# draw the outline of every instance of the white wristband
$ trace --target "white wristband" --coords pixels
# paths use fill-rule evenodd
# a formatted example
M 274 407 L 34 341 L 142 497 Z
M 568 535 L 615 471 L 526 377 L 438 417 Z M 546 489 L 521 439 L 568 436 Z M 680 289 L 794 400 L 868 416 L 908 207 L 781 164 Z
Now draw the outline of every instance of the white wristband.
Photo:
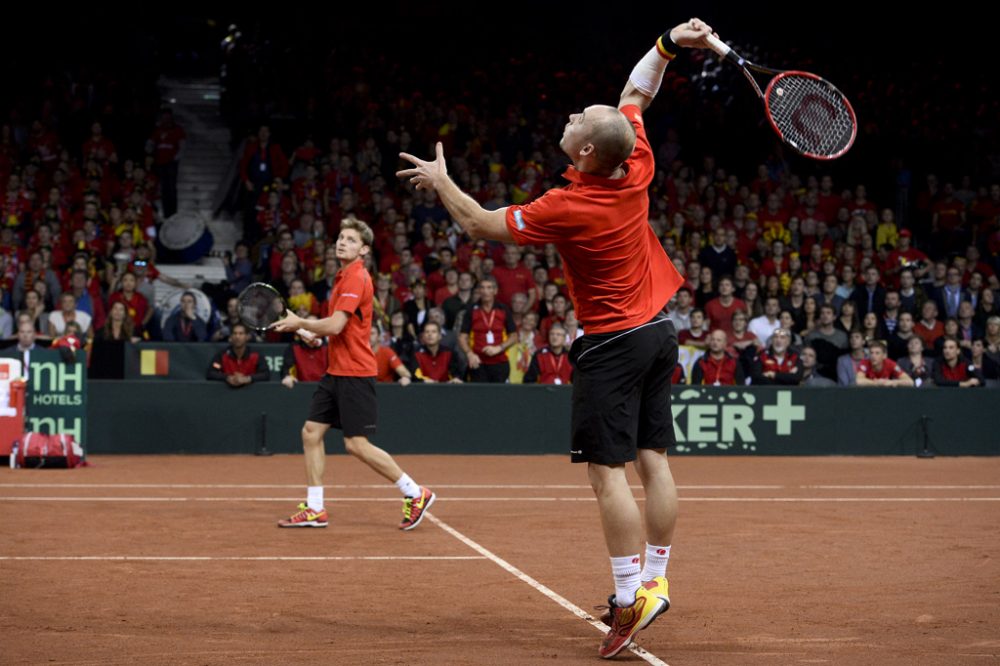
M 634 87 L 648 97 L 654 97 L 658 92 L 662 82 L 663 75 L 669 60 L 657 46 L 652 48 L 636 64 L 629 78 Z

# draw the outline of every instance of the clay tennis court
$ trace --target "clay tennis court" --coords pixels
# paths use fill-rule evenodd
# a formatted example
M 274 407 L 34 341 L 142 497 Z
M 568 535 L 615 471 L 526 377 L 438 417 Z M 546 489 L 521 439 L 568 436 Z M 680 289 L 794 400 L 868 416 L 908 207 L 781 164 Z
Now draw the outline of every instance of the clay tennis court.
M 435 489 L 440 498 L 428 520 L 412 533 L 398 532 L 399 493 L 351 458 L 334 455 L 327 465 L 329 529 L 278 530 L 274 523 L 302 500 L 302 457 L 93 457 L 93 467 L 71 471 L 0 470 L 0 662 L 7 664 L 596 664 L 601 632 L 575 613 L 591 611 L 613 589 L 596 509 L 583 469 L 559 457 L 400 456 L 400 462 L 417 480 Z M 618 662 L 663 664 L 983 664 L 1000 660 L 998 532 L 1000 461 L 992 458 L 673 458 L 673 466 L 683 502 L 669 570 L 673 608 L 638 637 L 642 652 L 622 652 Z

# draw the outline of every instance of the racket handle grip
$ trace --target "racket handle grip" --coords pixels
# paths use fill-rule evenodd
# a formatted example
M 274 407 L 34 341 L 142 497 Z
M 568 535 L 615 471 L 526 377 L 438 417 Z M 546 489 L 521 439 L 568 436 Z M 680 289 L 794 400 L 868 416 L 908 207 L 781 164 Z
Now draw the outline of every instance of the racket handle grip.
M 711 49 L 721 57 L 730 61 L 740 66 L 744 65 L 744 58 L 737 53 L 733 48 L 715 36 L 709 33 L 705 38 Z
M 296 334 L 304 341 L 307 343 L 311 343 L 317 340 L 318 336 L 310 331 L 303 328 L 296 329 Z

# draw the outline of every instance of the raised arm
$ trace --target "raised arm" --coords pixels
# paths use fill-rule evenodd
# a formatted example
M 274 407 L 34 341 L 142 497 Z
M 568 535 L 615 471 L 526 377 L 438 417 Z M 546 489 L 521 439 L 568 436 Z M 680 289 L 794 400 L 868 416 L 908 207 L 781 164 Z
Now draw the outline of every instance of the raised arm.
M 647 108 L 659 90 L 666 66 L 674 58 L 679 47 L 696 48 L 708 48 L 706 37 L 712 33 L 712 28 L 699 19 L 693 18 L 689 21 L 679 24 L 657 39 L 656 45 L 637 62 L 620 97 L 619 108 L 629 105 L 636 105 L 643 111 Z
M 431 189 L 435 190 L 453 219 L 474 239 L 483 239 L 507 242 L 515 242 L 506 225 L 506 207 L 491 212 L 483 208 L 471 197 L 461 191 L 448 175 L 442 142 L 437 142 L 436 147 L 436 160 L 428 162 L 406 153 L 400 153 L 400 157 L 412 163 L 415 168 L 398 171 L 396 175 L 400 178 L 408 178 L 417 189 Z

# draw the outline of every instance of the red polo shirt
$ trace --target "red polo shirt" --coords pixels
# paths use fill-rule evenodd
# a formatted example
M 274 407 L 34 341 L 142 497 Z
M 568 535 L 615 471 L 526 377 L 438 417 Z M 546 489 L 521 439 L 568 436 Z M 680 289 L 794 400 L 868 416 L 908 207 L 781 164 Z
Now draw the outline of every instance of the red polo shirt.
M 372 322 L 373 283 L 360 258 L 338 270 L 330 296 L 327 317 L 340 310 L 350 314 L 347 324 L 340 334 L 329 337 L 329 355 L 328 374 L 340 376 L 375 377 L 377 373 L 377 364 L 369 343 L 369 334 Z
M 438 353 L 434 356 L 427 347 L 422 347 L 414 354 L 418 367 L 415 373 L 418 379 L 430 379 L 436 382 L 448 382 L 452 377 L 450 371 L 453 354 L 451 350 L 442 347 L 438 347 Z
M 746 303 L 740 299 L 734 297 L 728 307 L 723 305 L 720 296 L 708 302 L 705 307 L 705 313 L 711 323 L 710 330 L 722 329 L 730 338 L 733 334 L 732 327 L 732 316 L 738 310 L 746 311 Z
M 885 358 L 880 369 L 876 371 L 870 359 L 865 359 L 858 364 L 858 372 L 864 373 L 865 377 L 871 380 L 880 379 L 899 379 L 903 374 L 903 372 L 892 359 Z
M 469 347 L 475 354 L 479 355 L 484 366 L 509 362 L 506 353 L 501 353 L 494 356 L 488 356 L 483 353 L 484 347 L 504 344 L 508 337 L 516 332 L 511 311 L 504 305 L 495 301 L 488 312 L 479 304 L 472 305 L 468 310 L 462 324 L 461 332 L 469 335 Z
M 950 366 L 945 360 L 940 360 L 940 369 L 941 375 L 945 380 L 960 382 L 966 381 L 973 377 L 969 372 L 969 364 L 960 357 L 957 361 L 954 367 Z
M 649 202 L 647 189 L 655 173 L 654 157 L 646 136 L 639 107 L 630 105 L 620 109 L 634 125 L 637 136 L 635 149 L 624 165 L 627 174 L 621 179 L 604 178 L 568 168 L 564 176 L 570 183 L 566 188 L 550 190 L 529 205 L 508 207 L 506 221 L 513 238 L 521 245 L 554 243 L 563 259 L 566 277 L 578 319 L 587 333 L 602 333 L 630 328 L 645 323 L 661 310 L 684 281 L 666 256 L 648 221 Z
M 512 298 L 515 293 L 523 293 L 527 296 L 531 288 L 535 286 L 531 271 L 519 262 L 514 268 L 510 268 L 505 265 L 495 266 L 492 272 L 493 277 L 497 280 L 498 286 L 497 300 L 509 307 L 512 305 Z
M 737 360 L 725 353 L 721 359 L 715 359 L 710 353 L 706 353 L 696 362 L 701 369 L 702 375 L 701 384 L 706 385 L 736 385 Z M 794 363 L 793 365 L 790 371 L 794 371 Z
M 376 361 L 377 369 L 376 381 L 384 383 L 390 383 L 396 381 L 397 377 L 396 368 L 402 365 L 402 361 L 391 347 L 380 346 L 378 350 L 374 353 Z

